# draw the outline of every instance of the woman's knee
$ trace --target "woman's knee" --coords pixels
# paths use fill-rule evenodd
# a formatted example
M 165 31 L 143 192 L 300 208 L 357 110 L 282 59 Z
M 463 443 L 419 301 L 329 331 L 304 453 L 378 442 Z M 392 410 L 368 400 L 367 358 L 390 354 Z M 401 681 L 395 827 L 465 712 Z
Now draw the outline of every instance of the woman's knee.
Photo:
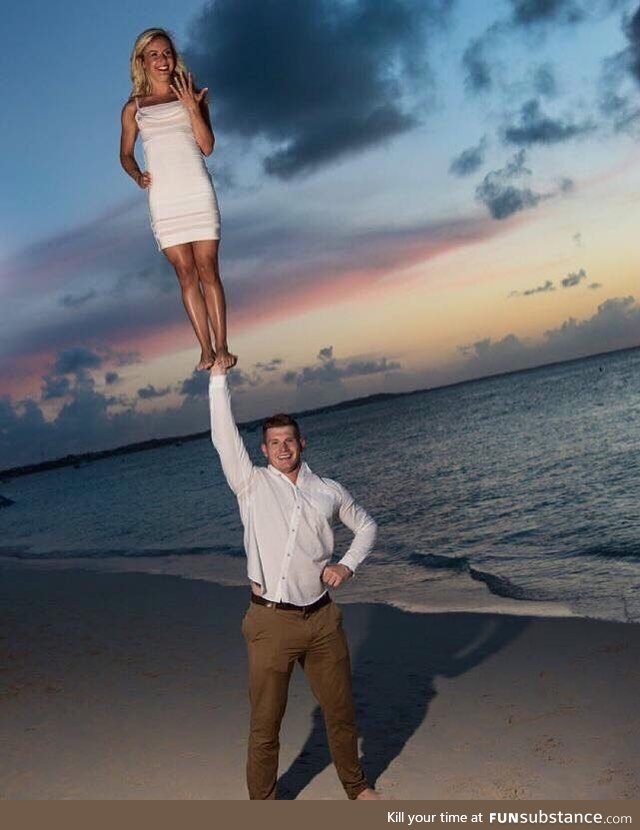
M 184 289 L 192 287 L 198 283 L 198 273 L 194 261 L 183 260 L 172 264 L 181 287 Z
M 218 264 L 216 260 L 209 258 L 205 259 L 196 259 L 196 265 L 200 281 L 204 284 L 214 286 L 220 282 L 220 278 Z

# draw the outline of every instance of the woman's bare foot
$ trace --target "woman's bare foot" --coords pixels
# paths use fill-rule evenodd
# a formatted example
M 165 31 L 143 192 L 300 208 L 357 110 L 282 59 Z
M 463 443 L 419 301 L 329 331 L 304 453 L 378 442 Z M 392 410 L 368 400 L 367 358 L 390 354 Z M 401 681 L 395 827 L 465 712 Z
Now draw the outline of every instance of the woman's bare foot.
M 230 369 L 236 364 L 238 359 L 237 356 L 229 352 L 227 346 L 222 346 L 217 349 L 215 361 L 226 370 Z
M 216 355 L 212 352 L 207 352 L 203 350 L 201 354 L 201 358 L 199 362 L 196 367 L 196 370 L 207 370 L 212 367 L 216 360 Z

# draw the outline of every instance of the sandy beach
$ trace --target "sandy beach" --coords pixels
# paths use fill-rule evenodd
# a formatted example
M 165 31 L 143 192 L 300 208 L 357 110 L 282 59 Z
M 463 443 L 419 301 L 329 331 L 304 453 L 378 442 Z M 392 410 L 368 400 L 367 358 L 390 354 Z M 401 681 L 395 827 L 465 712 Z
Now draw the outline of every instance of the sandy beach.
M 7 799 L 245 799 L 244 769 L 248 711 L 245 658 L 240 622 L 248 601 L 247 589 L 164 575 L 2 567 L 0 574 L 0 744 L 0 797 Z M 390 799 L 433 799 L 638 798 L 640 794 L 637 748 L 640 743 L 640 626 L 575 618 L 548 618 L 489 613 L 413 613 L 382 604 L 355 602 L 341 604 L 351 648 L 362 755 L 366 773 Z M 327 753 L 321 719 L 302 672 L 296 668 L 281 734 L 280 799 L 345 799 Z

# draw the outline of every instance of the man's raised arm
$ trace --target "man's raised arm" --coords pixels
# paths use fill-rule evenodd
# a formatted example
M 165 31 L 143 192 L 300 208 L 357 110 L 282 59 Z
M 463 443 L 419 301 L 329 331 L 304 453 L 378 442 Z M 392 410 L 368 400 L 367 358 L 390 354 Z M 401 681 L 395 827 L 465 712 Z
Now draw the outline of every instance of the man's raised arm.
M 231 408 L 230 393 L 226 373 L 215 365 L 210 373 L 209 390 L 209 396 L 212 442 L 219 455 L 224 474 L 231 489 L 239 496 L 249 483 L 254 469 L 236 425 Z

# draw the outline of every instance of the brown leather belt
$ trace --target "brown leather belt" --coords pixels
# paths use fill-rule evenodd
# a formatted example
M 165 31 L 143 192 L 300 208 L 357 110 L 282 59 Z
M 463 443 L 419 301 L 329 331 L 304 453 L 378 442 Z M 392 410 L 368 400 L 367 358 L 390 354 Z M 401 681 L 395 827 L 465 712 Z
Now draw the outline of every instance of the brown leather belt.
M 285 610 L 291 610 L 300 611 L 308 614 L 319 609 L 332 601 L 328 592 L 312 604 L 305 606 L 301 606 L 284 602 L 274 602 L 266 599 L 252 592 L 251 597 L 251 602 L 273 608 Z

